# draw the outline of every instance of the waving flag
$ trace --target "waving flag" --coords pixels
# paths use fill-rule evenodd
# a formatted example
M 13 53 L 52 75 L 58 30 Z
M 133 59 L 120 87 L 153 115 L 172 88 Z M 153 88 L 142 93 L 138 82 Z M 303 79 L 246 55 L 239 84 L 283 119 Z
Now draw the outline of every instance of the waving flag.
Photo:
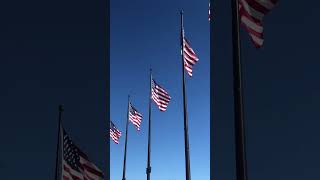
M 241 23 L 246 30 L 249 34 L 254 45 L 258 48 L 262 47 L 264 39 L 263 36 L 263 26 L 262 22 L 263 18 L 275 5 L 278 1 L 279 0 L 239 0 L 239 13 L 241 21 Z
M 159 85 L 152 79 L 151 82 L 151 93 L 152 93 L 151 97 L 153 100 L 157 105 L 160 110 L 161 111 L 165 111 L 168 105 L 171 98 L 169 94 Z
M 184 62 L 184 66 L 188 73 L 191 78 L 193 70 L 194 69 L 192 69 L 195 64 L 199 59 L 192 48 L 191 48 L 190 44 L 186 38 L 187 37 L 183 37 L 183 52 Z
M 62 171 L 62 179 L 65 180 L 101 180 L 105 177 L 104 176 L 101 170 L 94 164 L 89 160 L 86 154 L 85 154 L 75 145 L 67 134 L 65 130 L 63 130 L 63 139 L 62 143 L 63 147 Z
M 113 141 L 117 144 L 119 144 L 119 140 L 121 136 L 121 134 L 122 134 L 120 130 L 119 131 L 111 120 L 110 122 L 110 136 Z
M 133 104 L 129 103 L 129 120 L 134 124 L 138 131 L 140 130 L 140 127 L 142 119 L 142 114 L 137 111 L 132 105 Z

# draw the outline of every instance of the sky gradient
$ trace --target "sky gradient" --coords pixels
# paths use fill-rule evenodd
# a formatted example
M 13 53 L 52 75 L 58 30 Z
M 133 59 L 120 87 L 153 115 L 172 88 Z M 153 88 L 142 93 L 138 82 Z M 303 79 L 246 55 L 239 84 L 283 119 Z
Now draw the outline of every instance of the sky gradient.
M 172 96 L 166 112 L 161 112 L 152 102 L 151 166 L 152 170 L 150 177 L 154 180 L 173 179 L 185 179 L 185 173 L 183 122 L 183 110 L 180 44 L 180 9 L 184 10 L 185 33 L 193 48 L 200 60 L 193 68 L 193 75 L 191 79 L 186 73 L 186 86 L 188 111 L 191 175 L 193 179 L 210 180 L 210 174 L 210 145 L 209 110 L 210 106 L 209 91 L 210 49 L 209 40 L 208 1 L 171 1 L 167 0 L 158 2 L 156 6 L 150 6 L 151 1 L 111 1 L 111 18 L 110 67 L 111 119 L 123 133 L 119 146 L 111 141 L 110 148 L 111 180 L 122 179 L 125 133 L 125 128 L 127 109 L 127 95 L 131 95 L 132 103 L 143 115 L 140 133 L 136 131 L 134 126 L 129 124 L 128 132 L 127 167 L 126 176 L 128 180 L 146 179 L 148 121 L 149 67 L 153 72 L 153 78 Z

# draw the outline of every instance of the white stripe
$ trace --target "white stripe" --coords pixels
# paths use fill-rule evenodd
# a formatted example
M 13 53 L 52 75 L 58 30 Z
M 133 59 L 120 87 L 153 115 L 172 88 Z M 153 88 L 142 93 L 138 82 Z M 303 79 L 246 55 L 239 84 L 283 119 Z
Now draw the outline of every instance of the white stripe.
M 70 173 L 73 175 L 83 179 L 83 175 L 79 172 L 71 168 L 65 161 L 66 160 L 63 160 L 63 164 L 62 168 L 63 174 L 67 173 L 68 175 L 69 172 L 65 171 L 63 167 L 64 166 L 65 166 L 69 169 L 70 169 Z
M 260 12 L 255 10 L 255 9 L 250 6 L 249 5 L 246 1 L 247 0 L 240 0 L 242 3 L 243 7 L 249 14 L 257 19 L 262 20 L 262 19 L 264 16 L 264 14 Z
M 162 93 L 162 94 L 169 95 L 164 89 L 158 86 L 156 86 L 155 89 L 156 90 Z
M 85 158 L 81 156 L 80 157 L 80 163 L 83 165 L 89 166 L 92 170 L 93 169 L 98 172 L 102 174 L 104 173 L 93 163 Z M 101 179 L 100 177 L 90 172 L 84 167 L 84 174 L 88 175 L 89 177 L 97 180 Z
M 140 124 L 142 122 L 140 120 L 136 119 L 131 119 L 129 120 L 133 123 L 137 123 Z
M 155 89 L 152 89 L 152 92 L 156 94 L 155 95 L 160 99 L 160 96 L 163 100 L 164 99 L 168 101 L 170 101 L 171 97 L 167 94 L 162 93 L 164 92 L 158 91 L 157 89 L 153 90 Z
M 274 6 L 274 4 L 269 0 L 256 0 L 257 4 L 258 3 L 269 10 L 271 10 Z
M 96 165 L 91 162 L 90 162 L 85 159 L 80 157 L 80 163 L 83 164 L 87 165 L 88 166 L 102 174 L 104 173 L 96 166 Z M 85 171 L 88 172 L 90 174 L 92 174 L 92 173 L 87 170 Z M 94 176 L 98 176 L 94 174 L 93 174 Z
M 190 51 L 194 54 L 195 54 L 194 50 L 192 49 L 190 45 L 186 40 L 187 39 L 184 39 L 185 49 L 185 50 Z
M 168 94 L 164 93 L 163 92 L 158 90 L 159 89 L 155 89 L 155 91 L 158 95 L 164 99 L 170 100 L 170 96 Z
M 117 134 L 111 133 L 110 132 L 110 137 L 117 140 L 119 139 L 119 136 Z
M 116 134 L 112 133 L 110 133 L 111 138 L 114 139 L 118 139 L 119 138 Z
M 63 175 L 64 176 L 70 179 L 71 180 L 73 179 L 71 175 L 67 172 L 65 172 L 64 170 Z M 61 178 L 63 179 L 65 178 Z
M 153 88 L 169 96 L 168 92 L 160 86 L 154 83 L 154 82 L 153 80 L 153 85 L 154 87 Z
M 139 123 L 131 120 L 131 121 L 135 126 L 139 126 Z
M 162 107 L 167 107 L 167 103 L 165 104 L 158 102 L 157 99 L 156 100 L 153 96 L 152 98 L 155 102 L 159 108 Z
M 135 118 L 136 119 L 140 119 L 141 121 L 142 117 L 137 114 L 132 114 L 130 111 L 129 116 Z
M 157 97 L 156 96 L 154 93 L 153 95 L 155 99 L 154 99 L 157 103 L 158 104 L 167 104 L 170 102 L 167 102 L 163 100 L 162 100 Z
M 99 176 L 92 173 L 85 169 L 84 171 L 85 175 L 92 179 L 97 180 L 99 180 L 103 179 L 103 178 Z
M 196 60 L 197 62 L 198 59 L 196 55 L 192 54 L 187 50 L 185 48 L 184 52 L 194 60 Z
M 255 23 L 251 21 L 251 20 L 244 16 L 243 17 L 242 15 L 241 20 L 245 25 L 249 27 L 255 31 L 259 33 L 262 33 L 263 31 L 263 27 L 259 25 L 258 25 Z
M 253 41 L 260 46 L 262 46 L 264 40 L 260 38 L 255 36 L 252 34 L 249 35 L 251 36 Z
M 140 121 L 136 119 L 130 119 L 131 122 L 135 124 L 140 125 L 141 121 Z
M 189 73 L 189 71 L 192 72 L 192 68 L 191 68 L 187 66 L 185 66 L 185 68 Z
M 187 55 L 183 57 L 185 58 L 184 59 L 188 61 L 193 65 L 195 65 L 196 61 L 194 59 L 190 59 Z

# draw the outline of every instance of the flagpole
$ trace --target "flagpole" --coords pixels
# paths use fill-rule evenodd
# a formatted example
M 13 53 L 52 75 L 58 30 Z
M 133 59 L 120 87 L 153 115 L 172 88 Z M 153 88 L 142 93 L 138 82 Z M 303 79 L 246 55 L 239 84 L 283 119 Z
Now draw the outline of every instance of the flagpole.
M 128 129 L 129 113 L 130 97 L 128 94 L 128 104 L 127 115 L 126 130 L 125 145 L 124 157 L 123 166 L 123 175 L 122 180 L 126 180 L 126 174 L 125 176 L 126 166 L 126 161 L 127 145 Z
M 241 73 L 241 57 L 239 23 L 239 4 L 238 0 L 232 0 L 232 31 L 233 53 L 233 64 L 234 86 L 234 97 L 235 129 L 235 145 L 236 151 L 235 149 L 236 155 L 236 172 L 237 180 L 247 180 L 247 165 L 246 161 L 245 140 L 244 115 L 243 110 L 242 86 Z
M 152 87 L 151 83 L 152 79 L 152 69 L 150 69 L 150 86 L 149 103 L 149 116 L 148 133 L 148 150 L 147 165 L 146 172 L 147 176 L 147 180 L 150 180 L 151 168 L 150 163 L 152 162 L 150 162 L 151 146 L 151 98 L 152 94 L 150 93 L 152 93 L 151 89 Z
M 181 15 L 181 48 L 182 66 L 182 73 L 183 91 L 183 100 L 184 108 L 183 106 L 184 118 L 184 131 L 185 149 L 185 160 L 186 176 L 186 180 L 191 180 L 190 169 L 190 161 L 189 148 L 188 129 L 187 110 L 185 86 L 185 77 L 184 58 L 183 47 L 184 41 L 183 43 L 184 38 L 183 21 L 183 12 L 182 9 L 180 13 Z
M 58 160 L 59 156 L 59 152 L 60 138 L 61 120 L 62 122 L 62 112 L 64 111 L 63 106 L 64 105 L 59 105 L 59 111 L 58 126 L 57 142 L 56 151 L 56 161 L 55 176 L 55 180 L 58 180 L 58 175 L 59 171 L 58 173 L 59 169 L 58 171 L 59 162 L 58 164 L 59 158 Z

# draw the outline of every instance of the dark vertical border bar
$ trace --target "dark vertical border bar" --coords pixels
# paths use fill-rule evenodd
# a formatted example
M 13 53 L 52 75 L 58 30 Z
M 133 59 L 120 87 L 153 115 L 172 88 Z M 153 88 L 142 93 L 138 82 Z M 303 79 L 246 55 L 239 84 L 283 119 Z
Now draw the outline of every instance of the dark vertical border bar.
M 233 72 L 234 78 L 233 82 L 234 94 L 234 105 L 235 127 L 235 147 L 236 147 L 235 151 L 236 159 L 236 174 L 237 180 L 247 180 L 247 166 L 246 162 L 245 139 L 244 121 L 243 104 L 242 90 L 241 67 L 241 48 L 240 44 L 239 21 L 239 4 L 238 0 L 231 0 L 232 6 L 232 34 L 233 56 Z
M 106 78 L 106 112 L 107 126 L 109 126 L 109 127 L 108 131 L 110 128 L 110 2 L 109 0 L 105 0 L 106 6 L 105 4 L 106 9 L 105 20 L 106 26 L 105 36 L 103 36 L 106 41 L 105 48 L 105 56 Z M 110 142 L 108 139 L 106 142 L 106 165 L 105 176 L 105 180 L 110 180 Z

